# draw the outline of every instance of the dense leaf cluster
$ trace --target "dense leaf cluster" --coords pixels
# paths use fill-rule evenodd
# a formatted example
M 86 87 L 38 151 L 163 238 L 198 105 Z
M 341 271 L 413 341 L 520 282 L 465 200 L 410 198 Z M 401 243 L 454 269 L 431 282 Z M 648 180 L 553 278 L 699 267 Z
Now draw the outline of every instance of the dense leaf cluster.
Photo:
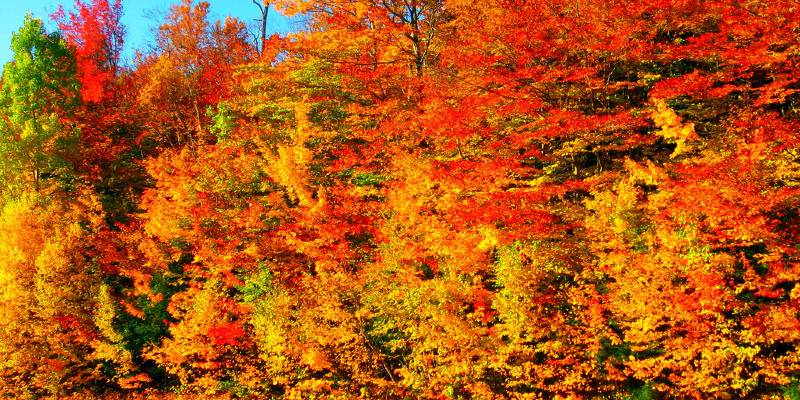
M 239 20 L 209 21 L 209 3 L 186 0 L 173 6 L 155 35 L 156 45 L 125 68 L 118 58 L 123 35 L 120 1 L 93 0 L 53 14 L 60 31 L 48 33 L 30 14 L 12 41 L 16 59 L 5 66 L 0 93 L 0 170 L 3 182 L 0 219 L 0 393 L 9 398 L 208 398 L 523 399 L 800 398 L 800 6 L 794 1 L 620 0 L 281 0 L 277 8 L 306 22 L 299 32 L 254 43 Z

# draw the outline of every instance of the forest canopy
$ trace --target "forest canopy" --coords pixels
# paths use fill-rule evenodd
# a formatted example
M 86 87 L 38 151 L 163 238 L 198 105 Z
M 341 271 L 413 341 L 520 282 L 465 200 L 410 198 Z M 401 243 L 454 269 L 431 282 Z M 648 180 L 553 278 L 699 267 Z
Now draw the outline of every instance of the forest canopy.
M 121 0 L 80 0 L 50 16 L 57 30 L 28 13 L 11 42 L 15 60 L 4 65 L 0 95 L 0 394 L 5 398 L 500 399 L 800 399 L 800 5 L 794 0 L 573 0 L 280 0 L 273 3 L 282 14 L 303 18 L 304 28 L 288 35 L 252 36 L 243 20 L 211 20 L 209 3 L 184 0 L 173 5 L 154 33 L 154 46 L 127 63 L 120 59 L 125 36 Z M 267 17 L 266 2 L 253 15 Z

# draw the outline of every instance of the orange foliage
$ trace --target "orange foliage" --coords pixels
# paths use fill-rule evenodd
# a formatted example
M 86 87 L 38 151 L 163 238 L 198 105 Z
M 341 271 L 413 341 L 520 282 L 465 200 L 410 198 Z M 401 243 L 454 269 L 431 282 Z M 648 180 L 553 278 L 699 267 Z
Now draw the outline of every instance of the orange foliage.
M 80 129 L 82 143 L 37 195 L 18 188 L 4 192 L 0 229 L 0 317 L 0 392 L 13 396 L 213 398 L 516 399 L 569 398 L 794 398 L 800 389 L 800 223 L 799 56 L 800 13 L 792 1 L 641 1 L 281 0 L 277 9 L 304 19 L 303 31 L 265 40 L 259 59 L 241 21 L 210 22 L 210 4 L 185 0 L 173 6 L 156 34 L 156 48 L 122 72 L 111 61 L 91 56 L 113 40 L 86 12 L 60 19 L 77 55 L 84 104 L 59 122 Z M 0 119 L 4 143 L 19 143 L 8 119 Z M 91 3 L 115 17 L 100 1 Z

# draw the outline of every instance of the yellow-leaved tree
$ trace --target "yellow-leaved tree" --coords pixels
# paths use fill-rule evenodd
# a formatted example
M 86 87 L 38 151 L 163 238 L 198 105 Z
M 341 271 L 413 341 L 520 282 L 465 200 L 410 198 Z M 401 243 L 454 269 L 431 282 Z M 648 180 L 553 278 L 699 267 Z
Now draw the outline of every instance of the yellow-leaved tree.
M 85 256 L 85 246 L 89 234 L 103 223 L 97 199 L 89 195 L 79 194 L 72 200 L 54 200 L 38 194 L 28 194 L 4 203 L 0 217 L 0 327 L 0 391 L 14 396 L 56 394 L 76 389 L 99 376 L 91 357 L 96 331 L 93 315 L 95 296 L 99 286 L 99 272 L 93 270 L 91 259 Z

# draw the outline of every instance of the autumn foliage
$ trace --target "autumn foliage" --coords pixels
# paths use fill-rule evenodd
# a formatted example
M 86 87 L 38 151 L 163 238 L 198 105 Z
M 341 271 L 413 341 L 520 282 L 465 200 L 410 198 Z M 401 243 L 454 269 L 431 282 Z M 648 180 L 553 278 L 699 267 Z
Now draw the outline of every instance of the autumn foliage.
M 0 94 L 0 206 L 0 393 L 12 398 L 495 399 L 800 399 L 800 6 L 794 1 L 441 0 L 281 0 L 271 5 L 305 23 L 298 32 L 254 44 L 243 21 L 209 21 L 209 3 L 186 0 L 174 5 L 155 34 L 155 46 L 129 62 L 119 59 L 124 35 L 120 1 L 93 0 L 53 14 L 60 31 L 49 32 L 30 14 L 12 41 L 16 59 L 5 66 Z

